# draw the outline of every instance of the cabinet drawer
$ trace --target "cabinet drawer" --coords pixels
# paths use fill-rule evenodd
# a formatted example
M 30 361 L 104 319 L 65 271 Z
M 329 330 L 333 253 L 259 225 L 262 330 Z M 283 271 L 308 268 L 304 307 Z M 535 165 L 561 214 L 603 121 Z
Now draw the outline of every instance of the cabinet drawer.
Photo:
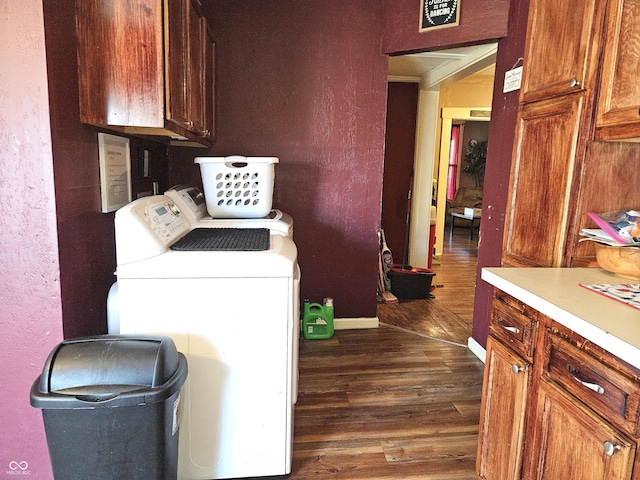
M 640 410 L 639 406 L 640 398 L 640 385 L 631 377 L 594 357 L 588 353 L 578 348 L 563 338 L 555 335 L 549 335 L 548 358 L 544 368 L 547 376 L 589 407 L 626 432 L 636 437 L 640 436 L 638 426 Z
M 530 310 L 527 306 L 502 292 L 497 292 L 494 298 L 492 306 L 492 315 L 490 329 L 492 334 L 499 339 L 513 348 L 516 352 L 530 360 L 532 358 L 534 346 L 534 331 L 536 324 L 536 314 Z

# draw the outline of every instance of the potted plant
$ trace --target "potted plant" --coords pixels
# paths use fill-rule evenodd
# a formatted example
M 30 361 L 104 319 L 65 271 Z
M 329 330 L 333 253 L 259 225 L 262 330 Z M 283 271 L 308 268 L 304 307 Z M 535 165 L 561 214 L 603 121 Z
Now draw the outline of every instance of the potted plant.
M 487 150 L 487 141 L 470 141 L 465 157 L 466 162 L 463 168 L 463 172 L 473 176 L 476 186 L 480 186 L 483 184 Z

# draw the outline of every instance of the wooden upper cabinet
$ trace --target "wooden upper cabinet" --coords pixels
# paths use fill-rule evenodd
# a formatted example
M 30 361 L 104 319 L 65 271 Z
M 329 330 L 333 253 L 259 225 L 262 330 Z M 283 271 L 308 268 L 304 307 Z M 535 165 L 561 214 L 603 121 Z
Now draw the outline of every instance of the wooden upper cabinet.
M 601 83 L 597 108 L 596 140 L 627 140 L 640 141 L 640 82 L 638 82 L 638 73 L 640 69 L 640 22 L 640 0 L 608 0 L 607 7 L 603 54 Z
M 527 42 L 525 47 L 521 102 L 529 102 L 541 99 L 589 89 L 593 87 L 597 61 L 598 47 L 601 33 L 604 4 L 601 0 L 576 0 L 568 1 L 546 0 L 532 0 L 530 4 L 527 37 Z
M 158 1 L 148 1 L 147 8 L 141 8 L 138 2 L 110 0 L 77 0 L 76 5 L 76 19 L 80 118 L 82 122 L 101 126 L 164 127 L 164 90 L 162 8 Z
M 80 121 L 133 135 L 157 136 L 171 140 L 173 144 L 208 145 L 211 137 L 205 124 L 206 110 L 211 107 L 205 105 L 207 89 L 213 90 L 215 78 L 206 75 L 209 68 L 205 41 L 207 26 L 197 0 L 141 0 L 134 2 L 127 0 L 76 0 L 76 26 L 78 42 L 78 65 L 80 100 Z
M 585 138 L 580 126 L 585 95 L 579 93 L 549 100 L 526 104 L 521 107 L 518 118 L 511 175 L 511 182 L 504 233 L 503 260 L 505 264 L 517 266 L 540 266 L 551 267 L 568 266 L 566 243 L 573 218 L 571 213 L 577 200 L 571 193 L 575 186 L 577 171 L 583 155 Z

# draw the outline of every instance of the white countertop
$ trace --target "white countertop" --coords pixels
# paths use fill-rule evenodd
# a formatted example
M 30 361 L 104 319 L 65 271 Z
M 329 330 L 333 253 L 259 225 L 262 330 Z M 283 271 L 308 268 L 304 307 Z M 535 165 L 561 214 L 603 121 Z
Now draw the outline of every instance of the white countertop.
M 633 284 L 639 282 L 620 277 L 598 268 L 497 268 L 483 268 L 482 273 L 483 280 L 516 298 L 636 367 L 640 369 L 640 310 L 580 286 L 579 284 Z

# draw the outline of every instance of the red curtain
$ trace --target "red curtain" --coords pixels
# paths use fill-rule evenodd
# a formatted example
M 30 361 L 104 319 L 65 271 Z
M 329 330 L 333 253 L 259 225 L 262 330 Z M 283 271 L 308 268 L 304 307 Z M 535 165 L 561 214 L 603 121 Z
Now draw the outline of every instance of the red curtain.
M 447 192 L 447 200 L 452 200 L 455 196 L 457 188 L 458 171 L 459 165 L 458 161 L 459 157 L 459 140 L 461 128 L 460 125 L 453 125 L 451 133 L 450 148 L 448 167 Z

